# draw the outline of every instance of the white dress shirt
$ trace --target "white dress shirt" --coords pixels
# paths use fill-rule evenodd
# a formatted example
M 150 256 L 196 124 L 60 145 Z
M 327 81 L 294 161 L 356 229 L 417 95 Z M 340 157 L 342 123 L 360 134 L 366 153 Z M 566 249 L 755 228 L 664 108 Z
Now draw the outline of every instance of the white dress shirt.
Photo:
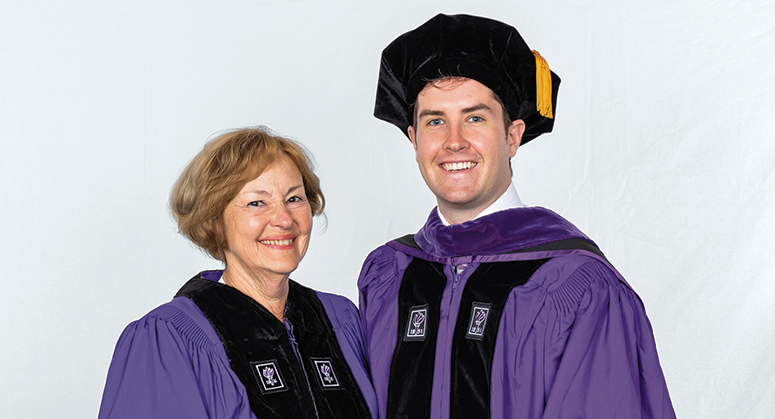
M 476 219 L 493 213 L 499 211 L 524 206 L 512 181 L 506 191 L 494 202 L 473 218 Z M 437 208 L 438 215 L 445 226 L 449 226 L 450 224 Z

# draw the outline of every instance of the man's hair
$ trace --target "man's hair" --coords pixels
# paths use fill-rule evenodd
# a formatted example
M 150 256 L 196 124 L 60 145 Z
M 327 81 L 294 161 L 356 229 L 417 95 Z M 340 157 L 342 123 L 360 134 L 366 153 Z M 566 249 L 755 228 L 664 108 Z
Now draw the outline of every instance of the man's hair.
M 457 83 L 461 83 L 471 79 L 460 76 L 440 75 L 439 77 L 431 80 L 428 79 L 424 89 L 430 87 L 434 87 L 439 88 L 439 85 L 448 82 Z M 491 95 L 501 106 L 504 125 L 507 133 L 512 121 L 502 100 L 494 91 L 490 90 Z M 411 105 L 411 112 L 413 116 L 413 120 L 412 125 L 416 133 L 417 131 L 418 115 L 417 102 L 420 94 Z
M 274 135 L 268 128 L 261 126 L 253 128 L 245 128 L 225 133 L 208 142 L 204 147 L 189 163 L 176 182 L 170 196 L 170 207 L 180 232 L 203 251 L 218 260 L 225 261 L 224 251 L 227 247 L 222 217 L 227 205 L 248 182 L 258 177 L 281 153 L 287 155 L 300 171 L 306 195 L 313 215 L 321 215 L 325 206 L 325 199 L 321 189 L 319 179 L 314 173 L 314 166 L 310 154 L 298 143 L 290 139 Z

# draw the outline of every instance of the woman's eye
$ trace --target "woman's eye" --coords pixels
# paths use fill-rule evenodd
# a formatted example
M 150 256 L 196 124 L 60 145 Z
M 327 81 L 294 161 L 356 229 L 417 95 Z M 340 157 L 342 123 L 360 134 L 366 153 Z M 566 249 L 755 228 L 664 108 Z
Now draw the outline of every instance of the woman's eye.
M 304 198 L 303 198 L 299 196 L 294 196 L 288 199 L 288 203 L 291 203 L 304 202 Z
M 252 201 L 247 204 L 248 207 L 257 207 L 265 205 L 263 201 Z

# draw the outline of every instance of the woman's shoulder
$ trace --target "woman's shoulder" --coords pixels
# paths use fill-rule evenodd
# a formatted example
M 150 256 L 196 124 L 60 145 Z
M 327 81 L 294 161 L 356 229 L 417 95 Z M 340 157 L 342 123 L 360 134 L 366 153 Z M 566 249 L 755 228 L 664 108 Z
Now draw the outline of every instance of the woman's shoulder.
M 343 323 L 353 323 L 360 324 L 359 319 L 358 310 L 351 300 L 344 296 L 316 290 L 315 293 L 322 304 L 331 323 L 336 328 Z
M 127 327 L 122 335 L 122 339 L 131 334 L 134 339 L 142 338 L 145 334 L 160 341 L 167 340 L 183 341 L 196 347 L 214 350 L 222 349 L 222 344 L 215 329 L 205 315 L 193 301 L 186 297 L 180 296 L 174 298 L 170 301 L 157 307 Z
M 186 418 L 191 417 L 248 417 L 245 390 L 231 368 L 225 350 L 214 329 L 205 316 L 191 300 L 185 297 L 176 297 L 171 301 L 161 305 L 127 326 L 117 343 L 108 373 L 99 418 L 118 419 L 148 417 Z M 242 416 L 235 416 L 236 412 L 242 412 Z

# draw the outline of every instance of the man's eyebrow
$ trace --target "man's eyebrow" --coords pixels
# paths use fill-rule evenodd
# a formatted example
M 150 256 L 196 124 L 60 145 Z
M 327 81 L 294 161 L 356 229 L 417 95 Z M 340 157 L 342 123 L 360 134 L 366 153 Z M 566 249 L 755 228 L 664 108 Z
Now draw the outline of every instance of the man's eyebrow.
M 427 116 L 443 116 L 445 112 L 436 110 L 431 110 L 425 109 L 427 110 L 422 110 L 418 116 L 418 118 L 421 118 Z
M 481 103 L 467 108 L 462 109 L 462 113 L 469 113 L 481 110 L 485 110 L 491 112 L 493 112 L 491 108 L 485 104 Z
M 460 113 L 468 113 L 475 112 L 481 110 L 485 110 L 489 112 L 493 112 L 491 108 L 487 104 L 481 103 L 462 109 Z M 418 119 L 422 118 L 426 116 L 445 116 L 445 111 L 425 109 L 420 112 L 418 116 Z

